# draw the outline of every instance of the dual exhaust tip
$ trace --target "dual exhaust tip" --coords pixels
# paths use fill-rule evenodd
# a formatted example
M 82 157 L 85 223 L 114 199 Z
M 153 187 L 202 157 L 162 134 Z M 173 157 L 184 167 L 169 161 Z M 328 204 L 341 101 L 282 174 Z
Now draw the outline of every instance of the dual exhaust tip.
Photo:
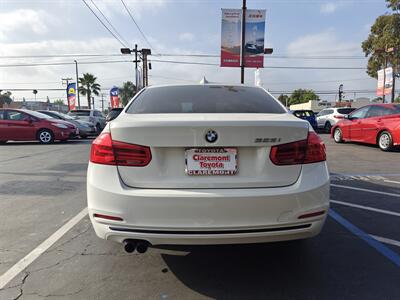
M 142 254 L 146 252 L 149 246 L 151 246 L 151 245 L 148 241 L 142 240 L 127 239 L 123 241 L 123 245 L 124 249 L 127 253 L 132 253 L 136 250 L 138 253 Z

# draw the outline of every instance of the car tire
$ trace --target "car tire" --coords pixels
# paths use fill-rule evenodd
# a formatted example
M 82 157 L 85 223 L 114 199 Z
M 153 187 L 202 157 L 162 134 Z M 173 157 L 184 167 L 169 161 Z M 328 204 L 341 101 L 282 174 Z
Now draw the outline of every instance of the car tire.
M 343 140 L 342 133 L 341 129 L 337 127 L 338 128 L 335 128 L 333 135 L 334 141 L 337 143 L 343 143 Z
M 45 144 L 49 144 L 54 142 L 54 135 L 52 131 L 48 129 L 42 129 L 38 131 L 37 135 L 37 139 L 38 139 L 40 143 Z
M 378 138 L 378 144 L 379 148 L 383 151 L 390 151 L 393 147 L 393 140 L 391 135 L 388 131 L 384 131 L 382 132 L 381 132 Z
M 331 126 L 330 122 L 326 122 L 324 128 L 325 133 L 331 134 L 329 133 L 331 133 L 332 125 Z

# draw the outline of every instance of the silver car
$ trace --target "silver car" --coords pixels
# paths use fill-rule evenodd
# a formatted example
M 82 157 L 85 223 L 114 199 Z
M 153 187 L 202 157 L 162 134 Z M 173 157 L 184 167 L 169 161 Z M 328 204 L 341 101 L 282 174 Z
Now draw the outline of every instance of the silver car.
M 106 125 L 106 121 L 105 117 L 101 111 L 92 109 L 80 109 L 76 110 L 72 110 L 67 114 L 74 117 L 77 117 L 82 120 L 85 121 L 92 123 L 95 127 L 97 131 L 97 133 L 100 133 Z
M 344 118 L 344 116 L 349 114 L 350 113 L 356 109 L 354 108 L 344 107 L 341 107 L 337 108 L 327 108 L 320 111 L 316 116 L 318 129 L 324 129 L 325 133 L 329 133 L 331 132 L 331 128 L 339 121 Z

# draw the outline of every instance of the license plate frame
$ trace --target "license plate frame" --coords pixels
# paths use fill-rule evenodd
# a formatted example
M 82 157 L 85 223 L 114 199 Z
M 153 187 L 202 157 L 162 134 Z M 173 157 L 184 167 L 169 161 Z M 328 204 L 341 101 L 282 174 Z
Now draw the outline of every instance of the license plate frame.
M 238 168 L 238 153 L 237 148 L 231 147 L 205 148 L 196 148 L 194 147 L 185 149 L 185 171 L 186 175 L 191 176 L 231 176 L 236 175 Z M 195 159 L 194 155 L 197 155 L 196 159 Z

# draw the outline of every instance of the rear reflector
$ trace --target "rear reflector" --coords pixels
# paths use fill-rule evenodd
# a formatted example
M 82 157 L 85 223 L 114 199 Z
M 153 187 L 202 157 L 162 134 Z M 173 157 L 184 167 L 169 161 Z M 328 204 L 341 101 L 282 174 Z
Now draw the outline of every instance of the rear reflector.
M 123 221 L 123 219 L 119 217 L 107 215 L 99 214 L 94 213 L 96 214 L 92 215 L 96 218 L 100 218 L 109 220 L 118 221 Z
M 299 216 L 298 219 L 302 219 L 309 218 L 322 215 L 326 212 L 324 211 L 325 210 L 311 213 L 304 214 Z
M 288 165 L 305 164 L 319 162 L 326 160 L 325 146 L 319 136 L 314 132 L 309 132 L 307 139 L 290 143 L 274 146 L 271 148 L 270 157 L 271 161 L 276 165 Z
M 334 115 L 333 117 L 337 119 L 344 119 L 344 116 L 340 115 Z
M 149 147 L 117 141 L 113 141 L 110 132 L 105 132 L 107 133 L 103 133 L 94 140 L 92 144 L 91 150 L 90 161 L 93 163 L 109 165 L 127 166 L 131 166 L 140 167 L 147 166 L 150 162 L 152 157 L 151 152 Z

